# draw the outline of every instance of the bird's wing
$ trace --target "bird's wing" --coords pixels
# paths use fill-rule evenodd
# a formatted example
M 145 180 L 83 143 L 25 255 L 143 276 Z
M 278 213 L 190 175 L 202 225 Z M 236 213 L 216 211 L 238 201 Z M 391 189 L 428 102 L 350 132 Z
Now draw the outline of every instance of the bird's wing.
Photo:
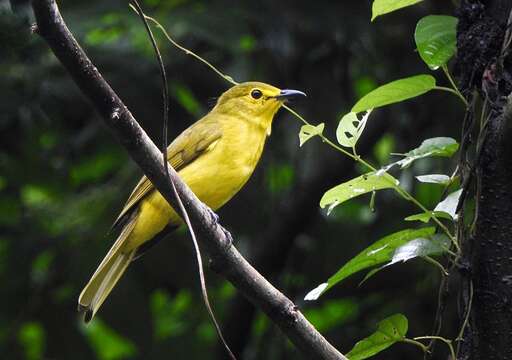
M 177 171 L 181 170 L 200 156 L 214 148 L 222 136 L 222 131 L 221 124 L 213 118 L 206 116 L 187 129 L 176 138 L 167 148 L 167 158 L 170 165 Z M 132 192 L 118 217 L 112 226 L 113 228 L 120 224 L 124 218 L 144 196 L 148 194 L 153 189 L 153 185 L 146 176 L 143 176 Z

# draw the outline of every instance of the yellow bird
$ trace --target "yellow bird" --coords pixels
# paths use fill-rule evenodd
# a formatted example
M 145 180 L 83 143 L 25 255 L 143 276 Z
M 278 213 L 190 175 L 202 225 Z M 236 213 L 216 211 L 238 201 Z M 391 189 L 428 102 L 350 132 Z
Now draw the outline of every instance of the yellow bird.
M 214 210 L 220 208 L 238 192 L 251 176 L 261 156 L 266 138 L 270 134 L 273 117 L 287 99 L 297 96 L 306 96 L 303 92 L 295 90 L 281 90 L 270 85 L 258 82 L 247 82 L 232 87 L 222 94 L 214 107 L 210 112 L 179 135 L 167 148 L 167 158 L 170 164 L 201 201 Z M 132 260 L 140 255 L 159 239 L 182 224 L 182 220 L 144 175 L 134 189 L 114 224 L 121 229 L 119 236 L 81 293 L 79 299 L 79 311 L 85 311 L 85 322 L 90 321 L 96 313 Z

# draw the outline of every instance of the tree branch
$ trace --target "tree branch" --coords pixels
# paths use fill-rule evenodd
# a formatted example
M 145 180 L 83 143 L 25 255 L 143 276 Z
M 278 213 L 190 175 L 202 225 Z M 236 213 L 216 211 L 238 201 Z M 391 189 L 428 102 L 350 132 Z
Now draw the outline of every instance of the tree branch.
M 82 91 L 92 102 L 110 129 L 150 180 L 174 209 L 179 209 L 177 200 L 172 189 L 171 181 L 175 184 L 179 196 L 183 202 L 201 242 L 210 256 L 217 271 L 223 275 L 252 302 L 266 313 L 269 317 L 308 358 L 321 359 L 347 359 L 339 352 L 311 325 L 290 300 L 275 288 L 249 264 L 231 244 L 229 235 L 216 221 L 209 210 L 181 180 L 173 168 L 169 166 L 169 177 L 166 176 L 164 165 L 161 161 L 161 153 L 145 132 L 139 125 L 128 109 L 104 79 L 71 34 L 61 16 L 54 0 L 33 0 L 32 4 L 37 22 L 37 31 L 46 41 L 54 53 Z

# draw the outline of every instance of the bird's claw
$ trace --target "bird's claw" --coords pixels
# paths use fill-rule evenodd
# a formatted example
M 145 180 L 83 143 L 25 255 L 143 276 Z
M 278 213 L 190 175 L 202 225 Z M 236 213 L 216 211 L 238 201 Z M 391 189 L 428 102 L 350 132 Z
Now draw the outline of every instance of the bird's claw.
M 220 219 L 218 215 L 208 206 L 205 203 L 204 205 L 209 215 L 212 223 L 214 224 L 218 224 Z
M 221 225 L 221 228 L 225 236 L 226 243 L 226 247 L 230 247 L 233 243 L 233 238 L 230 232 L 223 227 Z

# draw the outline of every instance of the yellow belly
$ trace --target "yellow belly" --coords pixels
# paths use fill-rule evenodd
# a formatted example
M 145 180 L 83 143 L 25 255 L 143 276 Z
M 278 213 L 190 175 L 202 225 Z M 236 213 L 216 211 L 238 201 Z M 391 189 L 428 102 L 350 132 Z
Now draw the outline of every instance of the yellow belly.
M 218 209 L 233 197 L 247 181 L 252 173 L 259 159 L 264 141 L 264 137 L 262 143 L 256 143 L 256 148 L 247 150 L 233 156 L 228 155 L 233 144 L 229 144 L 231 148 L 225 148 L 222 141 L 211 151 L 203 155 L 179 171 L 180 178 L 188 185 L 198 198 L 214 210 Z M 167 224 L 176 225 L 182 225 L 182 220 L 158 191 L 154 190 L 139 204 L 138 214 L 135 225 L 126 242 L 125 249 L 130 250 L 151 239 L 165 228 Z

